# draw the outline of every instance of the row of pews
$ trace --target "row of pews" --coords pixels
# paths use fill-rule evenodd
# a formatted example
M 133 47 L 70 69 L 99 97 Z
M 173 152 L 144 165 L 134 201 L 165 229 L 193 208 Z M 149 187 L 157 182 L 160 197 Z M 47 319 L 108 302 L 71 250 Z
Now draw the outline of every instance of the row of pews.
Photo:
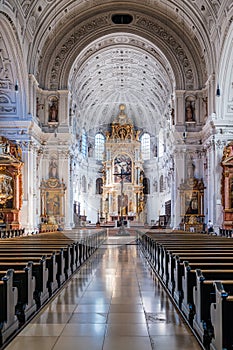
M 143 252 L 176 305 L 204 349 L 219 350 L 228 350 L 233 349 L 233 334 L 232 330 L 233 318 L 233 240 L 218 236 L 209 236 L 204 234 L 178 233 L 142 233 L 138 232 L 138 242 Z
M 231 229 L 226 229 L 220 228 L 219 231 L 219 235 L 222 236 L 229 238 L 233 237 L 233 230 Z
M 89 232 L 85 235 L 75 236 L 75 240 L 68 238 L 63 233 L 40 234 L 28 237 L 20 237 L 3 240 L 0 240 L 0 346 L 4 345 L 20 328 L 34 316 L 38 311 L 59 289 L 71 276 L 96 250 L 106 238 L 106 230 Z
M 24 235 L 25 230 L 24 228 L 22 229 L 12 229 L 0 228 L 0 237 L 1 239 L 10 238 L 18 237 Z

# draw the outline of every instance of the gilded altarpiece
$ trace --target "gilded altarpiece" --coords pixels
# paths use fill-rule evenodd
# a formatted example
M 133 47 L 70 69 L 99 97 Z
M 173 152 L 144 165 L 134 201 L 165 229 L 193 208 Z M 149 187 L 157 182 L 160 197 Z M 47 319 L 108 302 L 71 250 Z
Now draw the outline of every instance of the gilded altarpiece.
M 17 229 L 21 228 L 20 221 L 20 211 L 22 207 L 23 186 L 22 185 L 22 168 L 23 164 L 22 159 L 22 152 L 21 148 L 17 144 L 10 140 L 4 137 L 0 137 L 0 227 L 8 229 Z
M 182 230 L 189 231 L 196 231 L 200 232 L 203 231 L 204 217 L 204 191 L 205 187 L 202 179 L 198 179 L 192 176 L 187 178 L 184 182 L 181 183 L 179 189 L 180 193 L 181 205 L 181 213 L 182 221 L 180 225 Z
M 41 194 L 41 223 L 40 227 L 42 232 L 47 231 L 53 231 L 59 228 L 64 228 L 64 199 L 66 187 L 64 183 L 59 181 L 59 179 L 52 177 L 47 180 L 42 180 L 41 187 L 40 186 Z
M 111 132 L 107 132 L 106 136 L 105 153 L 105 158 L 103 164 L 103 183 L 102 206 L 102 213 L 108 221 L 120 220 L 120 219 L 143 222 L 144 220 L 144 205 L 143 182 L 143 162 L 141 158 L 140 151 L 139 131 L 134 129 L 133 122 L 125 115 L 125 105 L 120 105 L 120 112 L 116 119 L 111 123 Z
M 230 229 L 232 229 L 233 225 L 233 142 L 230 142 L 224 149 L 224 151 L 221 164 L 223 169 L 222 176 L 221 197 L 222 195 L 223 217 L 223 228 Z

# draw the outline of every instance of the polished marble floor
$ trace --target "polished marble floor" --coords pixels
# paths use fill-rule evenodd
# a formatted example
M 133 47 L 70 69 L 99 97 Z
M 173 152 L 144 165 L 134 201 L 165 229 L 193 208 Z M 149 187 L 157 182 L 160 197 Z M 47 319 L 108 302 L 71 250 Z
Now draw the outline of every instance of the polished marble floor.
M 19 334 L 5 349 L 10 350 L 110 350 L 196 350 L 201 349 L 194 337 L 181 318 L 140 252 L 135 242 L 135 237 L 110 237 L 98 251 L 72 278 L 54 298 L 51 302 L 42 309 L 32 322 L 27 325 Z

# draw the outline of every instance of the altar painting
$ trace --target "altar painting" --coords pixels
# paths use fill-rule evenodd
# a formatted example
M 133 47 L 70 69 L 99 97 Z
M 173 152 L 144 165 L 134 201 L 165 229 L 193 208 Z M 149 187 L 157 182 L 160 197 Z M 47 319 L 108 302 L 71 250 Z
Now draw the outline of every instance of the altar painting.
M 123 182 L 129 183 L 133 180 L 131 179 L 132 165 L 132 161 L 130 157 L 126 154 L 119 154 L 114 160 L 114 182 L 116 183 L 120 183 L 122 179 Z

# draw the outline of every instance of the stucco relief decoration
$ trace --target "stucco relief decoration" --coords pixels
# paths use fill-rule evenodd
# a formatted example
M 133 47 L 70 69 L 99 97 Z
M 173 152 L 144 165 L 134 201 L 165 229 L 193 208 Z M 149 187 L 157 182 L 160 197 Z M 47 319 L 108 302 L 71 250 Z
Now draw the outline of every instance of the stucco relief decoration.
M 186 83 L 190 89 L 191 88 L 193 87 L 194 79 L 192 70 L 191 65 L 188 58 L 183 49 L 176 41 L 173 36 L 168 33 L 161 27 L 156 23 L 146 18 L 143 18 L 138 16 L 137 19 L 137 25 L 138 25 L 144 29 L 146 29 L 154 34 L 158 35 L 163 41 L 167 42 L 168 45 L 172 50 L 178 59 L 178 60 L 181 64 L 184 70 L 184 72 L 186 79 Z
M 96 18 L 89 22 L 88 22 L 77 30 L 75 33 L 71 35 L 61 47 L 59 52 L 55 58 L 54 63 L 52 66 L 50 76 L 50 80 L 49 84 L 51 89 L 57 89 L 58 87 L 58 83 L 61 70 L 62 72 L 61 67 L 62 63 L 67 56 L 70 50 L 84 37 L 95 31 L 100 28 L 106 25 L 109 21 L 108 16 L 102 16 L 97 18 Z M 39 67 L 41 63 L 40 61 L 39 65 Z
M 33 35 L 35 33 L 36 29 L 36 18 L 34 16 L 30 16 L 28 23 L 28 29 L 30 29 Z
M 0 54 L 0 90 L 1 88 L 0 97 L 0 115 L 8 115 L 15 114 L 16 110 L 15 101 L 13 101 L 13 97 L 12 93 L 14 92 L 14 89 L 12 69 L 8 52 L 5 44 L 3 39 L 0 34 L 0 49 L 1 47 Z
M 10 98 L 3 95 L 0 95 L 0 105 L 1 103 L 0 110 L 0 115 L 6 115 L 15 114 L 16 112 L 16 108 L 11 101 Z M 1 82 L 0 84 L 0 89 L 1 87 Z
M 9 55 L 7 46 L 5 43 L 4 38 L 3 38 L 0 33 L 0 49 L 1 47 L 0 54 L 0 87 L 2 90 L 6 90 L 8 91 L 13 90 L 14 86 L 13 81 L 13 75 L 12 71 L 11 62 Z

